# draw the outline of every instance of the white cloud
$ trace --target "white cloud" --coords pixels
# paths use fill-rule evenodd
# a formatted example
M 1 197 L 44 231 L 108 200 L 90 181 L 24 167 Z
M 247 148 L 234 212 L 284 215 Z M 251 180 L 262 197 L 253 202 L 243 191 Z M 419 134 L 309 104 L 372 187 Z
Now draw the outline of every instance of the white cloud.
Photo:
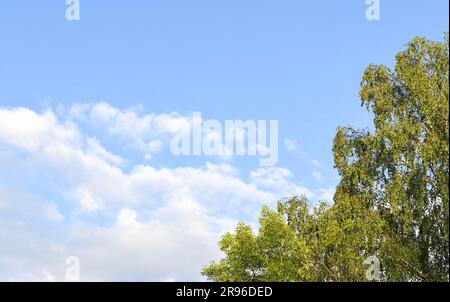
M 75 127 L 70 124 L 63 125 L 59 124 L 56 117 L 53 112 L 49 110 L 40 115 L 26 108 L 18 108 L 9 110 L 0 109 L 0 141 L 9 145 L 22 148 L 28 151 L 36 151 L 55 140 L 69 144 L 78 142 L 78 133 Z
M 163 148 L 163 142 L 160 140 L 153 140 L 147 144 L 147 152 L 144 156 L 145 159 L 148 160 L 152 159 L 152 154 L 160 152 Z
M 285 138 L 284 141 L 284 145 L 287 151 L 292 152 L 294 152 L 298 150 L 298 146 L 296 141 L 292 139 L 288 138 Z
M 336 190 L 334 187 L 330 187 L 325 189 L 320 189 L 319 192 L 318 200 L 327 202 L 332 203 L 334 198 L 334 193 L 335 195 Z
M 77 188 L 75 191 L 74 195 L 75 199 L 80 203 L 81 209 L 87 212 L 96 212 L 104 208 L 104 201 L 100 198 L 96 196 L 95 196 L 89 191 L 83 188 Z
M 135 144 L 143 143 L 148 154 L 161 150 L 165 133 L 174 133 L 186 126 L 187 119 L 173 115 L 140 114 L 139 108 L 122 110 L 103 103 L 96 105 L 71 107 L 67 121 L 60 121 L 50 109 L 40 114 L 26 108 L 0 109 L 0 153 L 0 165 L 15 173 L 0 173 L 0 183 L 18 183 L 17 187 L 0 190 L 0 280 L 61 280 L 64 276 L 64 258 L 75 254 L 81 260 L 83 280 L 171 280 L 184 281 L 201 280 L 199 273 L 203 265 L 220 256 L 217 245 L 220 236 L 234 226 L 237 220 L 254 218 L 264 203 L 272 203 L 283 197 L 305 194 L 309 197 L 329 197 L 331 192 L 326 190 L 314 192 L 292 181 L 292 173 L 287 169 L 274 167 L 254 170 L 247 175 L 230 165 L 208 163 L 199 167 L 158 168 L 145 164 L 123 167 L 128 158 L 119 156 L 108 150 L 89 131 L 90 127 L 104 128 L 109 134 L 126 137 Z
M 217 164 L 213 164 L 209 162 L 207 162 L 206 165 L 206 167 L 209 171 L 216 172 L 226 175 L 235 175 L 235 176 L 239 174 L 239 171 L 234 167 L 229 164 L 225 163 L 222 163 L 218 165 Z
M 143 108 L 139 107 L 133 107 L 122 110 L 114 107 L 106 103 L 99 103 L 92 105 L 77 105 L 69 109 L 69 117 L 79 121 L 87 122 L 91 125 L 103 130 L 110 135 L 130 144 L 131 147 L 142 152 L 145 159 L 149 160 L 153 158 L 153 154 L 161 152 L 164 142 L 170 139 L 173 135 L 189 127 L 191 123 L 191 118 L 181 116 L 176 113 L 156 115 L 158 114 L 142 114 Z
M 304 195 L 309 198 L 313 198 L 316 196 L 312 191 L 305 187 L 303 187 L 289 181 L 289 180 L 293 175 L 288 169 L 275 167 L 269 168 L 260 168 L 253 171 L 250 174 L 252 181 L 255 185 L 261 188 L 267 189 L 273 192 L 278 192 L 278 195 L 282 197 L 297 196 Z
M 312 175 L 317 181 L 321 181 L 323 178 L 322 174 L 320 172 L 316 171 L 315 170 L 312 174 Z
M 16 188 L 0 186 L 0 280 L 5 281 L 52 281 L 56 278 L 50 277 L 59 271 L 55 265 L 58 261 L 59 254 L 61 250 L 61 244 L 57 238 L 65 238 L 60 236 L 64 231 L 64 218 L 57 206 L 30 193 L 24 191 Z M 3 168 L 3 162 L 0 163 Z
M 71 247 L 71 252 L 78 255 L 81 263 L 83 278 L 88 280 L 149 281 L 160 281 L 169 279 L 173 281 L 200 280 L 199 270 L 212 259 L 216 259 L 220 256 L 216 246 L 219 234 L 234 225 L 235 221 L 218 220 L 210 217 L 194 203 L 187 201 L 172 202 L 156 211 L 153 218 L 142 222 L 137 221 L 137 212 L 129 209 L 121 209 L 118 215 L 117 223 L 109 227 L 101 227 L 89 225 L 77 225 L 71 234 L 78 240 L 79 244 Z
M 309 164 L 315 167 L 320 167 L 322 166 L 321 162 L 311 157 L 311 155 L 306 152 L 300 150 L 298 143 L 296 140 L 289 138 L 285 138 L 284 141 L 284 145 L 287 151 L 295 154 L 299 155 L 301 159 L 305 161 Z
M 119 213 L 117 220 L 118 225 L 129 227 L 137 228 L 142 226 L 142 224 L 137 221 L 137 212 L 133 210 L 125 208 L 119 212 Z
M 113 154 L 105 149 L 104 148 L 96 138 L 88 138 L 87 141 L 87 154 L 90 155 L 96 156 L 100 158 L 113 165 L 115 165 L 120 166 L 124 164 L 124 160 L 119 156 Z
M 106 128 L 111 134 L 122 135 L 127 137 L 136 139 L 137 140 L 150 132 L 153 116 L 151 115 L 139 116 L 139 112 L 136 108 L 132 108 L 124 110 L 120 110 L 105 103 L 98 103 L 93 106 L 88 113 L 91 122 L 95 125 Z

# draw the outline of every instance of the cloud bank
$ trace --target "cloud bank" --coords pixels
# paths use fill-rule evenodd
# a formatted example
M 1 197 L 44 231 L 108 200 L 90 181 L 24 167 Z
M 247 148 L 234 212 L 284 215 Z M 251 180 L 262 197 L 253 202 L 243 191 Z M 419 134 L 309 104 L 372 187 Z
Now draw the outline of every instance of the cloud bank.
M 163 152 L 172 136 L 190 125 L 190 118 L 176 113 L 160 114 L 145 114 L 140 107 L 120 109 L 105 103 L 92 104 L 78 104 L 71 107 L 37 112 L 27 108 L 0 108 L 0 280 L 64 281 L 65 259 L 70 256 L 79 257 L 81 266 L 81 280 L 116 281 L 201 281 L 201 266 L 221 256 L 216 244 L 223 233 L 232 229 L 239 219 L 251 220 L 255 218 L 262 204 L 274 202 L 283 197 L 305 194 L 311 198 L 329 200 L 333 193 L 331 189 L 310 190 L 292 181 L 292 172 L 282 167 L 258 168 L 251 171 L 241 171 L 225 160 L 212 163 L 206 159 L 201 166 L 157 167 L 152 161 L 153 155 Z

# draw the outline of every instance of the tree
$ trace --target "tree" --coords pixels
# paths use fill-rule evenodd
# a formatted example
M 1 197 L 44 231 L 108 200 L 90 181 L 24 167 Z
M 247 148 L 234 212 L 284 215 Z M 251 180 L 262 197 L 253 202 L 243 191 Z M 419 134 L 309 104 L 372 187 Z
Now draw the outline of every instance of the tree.
M 221 239 L 220 248 L 228 256 L 217 264 L 213 263 L 204 269 L 203 274 L 216 281 L 230 282 L 237 281 L 308 281 L 314 278 L 311 262 L 313 249 L 308 243 L 313 240 L 312 231 L 317 225 L 317 214 L 309 214 L 306 198 L 293 198 L 279 203 L 278 211 L 273 211 L 266 206 L 261 210 L 259 234 L 255 235 L 250 227 L 241 223 L 236 229 L 235 235 L 227 234 Z M 320 209 L 325 209 L 325 205 L 321 205 Z
M 449 146 L 449 54 L 448 33 L 442 43 L 432 42 L 422 38 L 415 38 L 408 44 L 407 49 L 396 56 L 395 72 L 383 66 L 369 66 L 363 76 L 360 94 L 363 104 L 374 113 L 374 134 L 367 131 L 357 131 L 349 127 L 339 129 L 334 142 L 335 164 L 342 178 L 335 197 L 337 201 L 350 196 L 360 195 L 367 208 L 377 213 L 383 223 L 383 234 L 378 236 L 380 254 L 384 261 L 387 280 L 418 280 L 425 281 L 448 280 L 449 262 L 449 210 L 448 206 Z
M 226 234 L 220 242 L 220 247 L 227 256 L 218 263 L 212 263 L 203 269 L 203 274 L 213 281 L 364 281 L 367 268 L 363 261 L 370 256 L 375 256 L 382 260 L 382 279 L 386 281 L 449 281 L 449 210 L 448 205 L 449 145 L 449 40 L 447 33 L 442 44 L 417 37 L 407 44 L 406 50 L 397 55 L 394 71 L 382 65 L 369 65 L 363 76 L 360 93 L 362 104 L 374 115 L 374 131 L 359 130 L 348 127 L 338 128 L 333 147 L 335 165 L 341 177 L 332 207 L 323 203 L 312 209 L 305 198 L 293 198 L 279 202 L 277 212 L 264 207 L 261 213 L 259 233 L 254 234 L 251 228 L 242 223 L 238 225 L 235 234 Z

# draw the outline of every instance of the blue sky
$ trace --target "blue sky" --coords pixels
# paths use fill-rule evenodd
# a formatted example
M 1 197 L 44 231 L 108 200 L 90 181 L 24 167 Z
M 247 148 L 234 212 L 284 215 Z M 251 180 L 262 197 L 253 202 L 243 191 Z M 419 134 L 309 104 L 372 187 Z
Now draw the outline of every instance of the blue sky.
M 289 193 L 309 192 L 313 201 L 325 198 L 337 182 L 331 150 L 336 127 L 343 124 L 370 128 L 371 118 L 360 105 L 358 91 L 362 72 L 371 63 L 393 66 L 395 54 L 416 35 L 439 41 L 448 29 L 448 1 L 381 0 L 381 21 L 369 22 L 365 17 L 366 5 L 364 0 L 342 1 L 246 0 L 163 0 L 147 1 L 81 0 L 81 21 L 72 23 L 65 19 L 66 6 L 63 0 L 3 1 L 0 6 L 0 108 L 4 119 L 0 126 L 0 217 L 8 215 L 26 223 L 16 230 L 25 239 L 34 229 L 47 235 L 41 240 L 56 248 L 55 256 L 35 258 L 32 246 L 15 256 L 15 240 L 4 232 L 15 223 L 0 222 L 0 235 L 11 247 L 0 246 L 0 279 L 59 279 L 63 268 L 54 263 L 68 253 L 79 253 L 89 269 L 87 278 L 111 280 L 198 280 L 199 264 L 217 256 L 214 245 L 223 230 L 228 230 L 239 218 L 253 222 L 261 204 Z M 165 125 L 181 123 L 194 112 L 201 112 L 205 119 L 228 120 L 279 120 L 280 153 L 278 166 L 261 171 L 255 158 L 174 157 L 169 153 L 166 145 L 146 159 L 139 145 L 156 136 L 144 126 L 149 119 L 156 119 Z M 178 251 L 159 247 L 151 259 L 142 259 L 144 269 L 138 270 L 131 264 L 128 272 L 121 276 L 107 260 L 95 267 L 93 253 L 102 249 L 94 243 L 122 251 L 117 257 L 141 257 L 143 249 L 153 249 L 155 241 L 137 245 L 135 250 L 123 249 L 113 238 L 148 236 L 148 232 L 160 240 L 181 237 L 189 224 L 196 240 L 208 246 L 205 253 L 192 251 L 193 265 L 155 268 L 154 260 L 166 264 Z M 171 233 L 164 226 L 174 218 L 167 217 L 170 208 L 187 219 L 185 224 Z M 114 193 L 115 182 L 130 184 L 121 189 L 124 198 L 116 198 L 120 192 Z M 174 187 L 192 197 L 187 202 L 174 195 Z M 203 201 L 199 194 L 221 202 L 212 206 Z M 102 190 L 95 191 L 101 178 L 111 182 Z M 191 243 L 180 240 L 173 245 L 185 250 Z M 86 229 L 95 234 L 88 238 L 75 236 Z M 120 225 L 143 228 L 138 231 L 122 230 Z M 30 200 L 21 208 L 12 200 Z M 234 190 L 242 195 L 242 199 L 227 194 Z M 205 184 L 204 179 L 217 180 L 220 184 Z M 90 170 L 82 165 L 90 162 L 97 170 Z M 150 190 L 141 184 L 147 182 L 155 185 Z M 35 253 L 53 254 L 43 248 Z M 193 227 L 192 220 L 205 222 Z M 170 130 L 157 134 L 165 137 Z

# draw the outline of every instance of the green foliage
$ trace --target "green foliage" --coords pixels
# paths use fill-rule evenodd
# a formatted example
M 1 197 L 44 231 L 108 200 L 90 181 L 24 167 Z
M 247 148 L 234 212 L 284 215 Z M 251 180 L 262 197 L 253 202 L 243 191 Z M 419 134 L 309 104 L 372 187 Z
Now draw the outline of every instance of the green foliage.
M 314 208 L 309 207 L 306 198 L 294 198 L 279 202 L 277 212 L 264 206 L 260 216 L 260 229 L 256 235 L 249 226 L 239 224 L 234 235 L 226 234 L 220 242 L 220 247 L 227 256 L 218 263 L 212 263 L 203 269 L 203 274 L 213 281 L 365 281 L 366 266 L 363 261 L 370 256 L 377 256 L 382 262 L 382 279 L 386 281 L 449 281 L 449 210 L 448 206 L 449 146 L 449 42 L 447 33 L 443 43 L 429 41 L 423 38 L 414 38 L 407 46 L 406 50 L 397 55 L 395 71 L 383 66 L 369 65 L 363 76 L 360 93 L 363 106 L 374 113 L 374 131 L 356 130 L 350 127 L 338 128 L 333 147 L 335 165 L 341 177 L 332 207 L 323 203 Z

